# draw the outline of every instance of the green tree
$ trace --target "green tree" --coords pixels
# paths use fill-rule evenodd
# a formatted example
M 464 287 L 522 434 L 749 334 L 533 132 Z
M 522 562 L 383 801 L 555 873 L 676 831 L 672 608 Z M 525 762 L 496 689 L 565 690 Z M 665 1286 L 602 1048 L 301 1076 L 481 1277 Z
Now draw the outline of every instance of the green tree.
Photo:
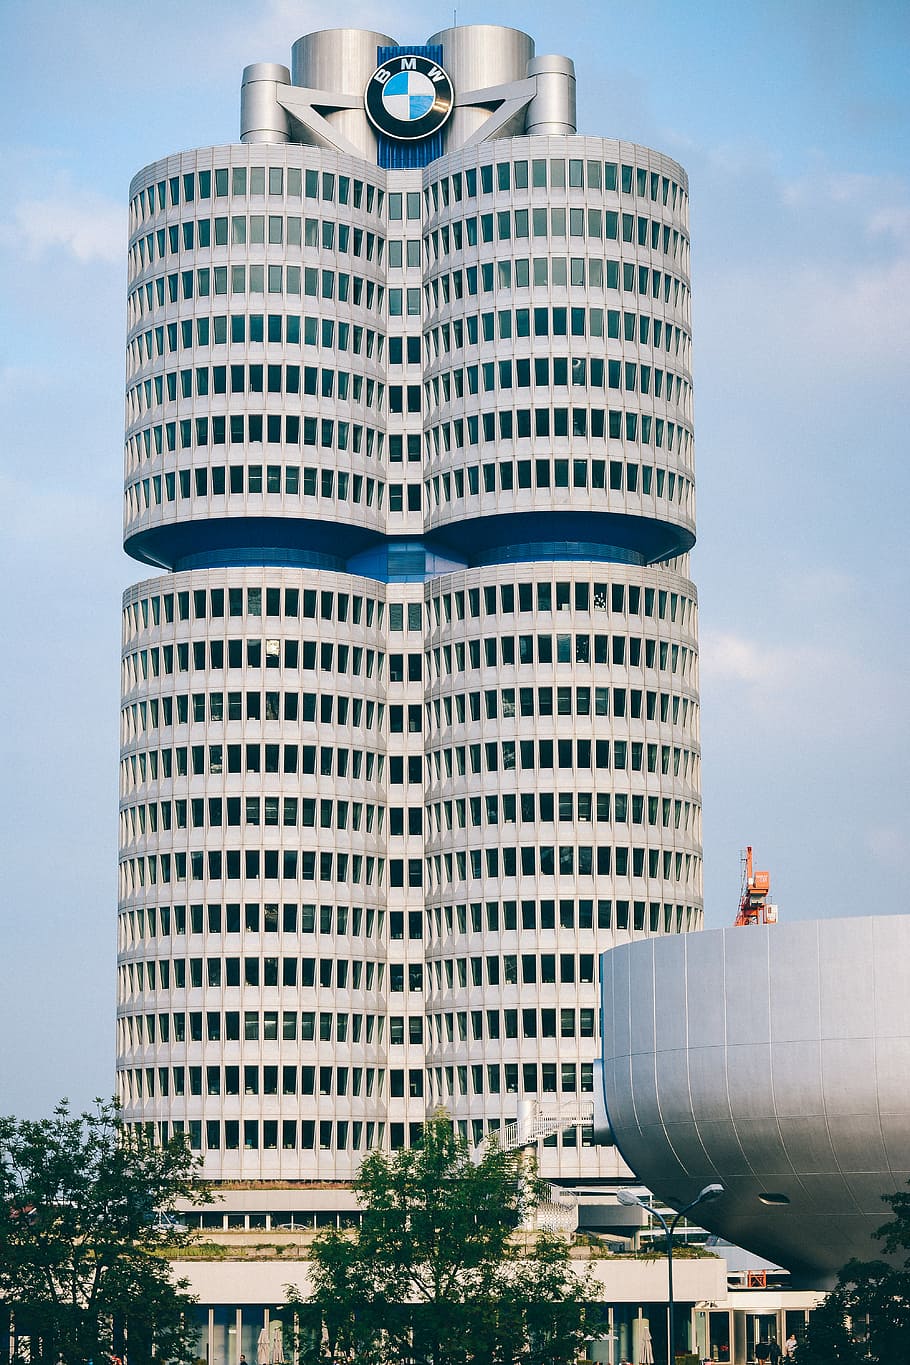
M 896 1259 L 892 1262 L 851 1260 L 840 1273 L 836 1287 L 812 1314 L 806 1338 L 798 1350 L 798 1365 L 891 1365 L 905 1358 L 910 1337 L 910 1193 L 899 1192 L 883 1197 L 895 1216 L 875 1233 L 884 1252 Z M 900 1263 L 900 1251 L 908 1253 Z
M 196 1163 L 182 1138 L 159 1147 L 121 1122 L 115 1104 L 98 1101 L 96 1111 L 74 1116 L 64 1100 L 49 1119 L 34 1121 L 0 1118 L 0 1302 L 12 1316 L 23 1355 L 36 1365 L 77 1365 L 123 1354 L 128 1339 L 129 1365 L 143 1365 L 154 1358 L 176 1362 L 193 1359 L 183 1314 L 194 1301 L 187 1295 L 185 1282 L 173 1283 L 165 1251 L 185 1244 L 189 1235 L 176 1214 L 177 1200 L 207 1201 L 208 1195 L 196 1176 Z
M 309 1344 L 303 1342 L 304 1361 L 357 1361 L 359 1365 L 386 1365 L 413 1360 L 440 1365 L 512 1365 L 517 1362 L 557 1364 L 574 1360 L 586 1336 L 586 1319 L 595 1294 L 592 1282 L 571 1270 L 566 1242 L 549 1232 L 519 1233 L 522 1223 L 541 1200 L 542 1187 L 520 1154 L 491 1149 L 475 1164 L 466 1143 L 454 1135 L 450 1120 L 440 1113 L 425 1124 L 421 1146 L 389 1156 L 374 1151 L 363 1162 L 355 1186 L 363 1216 L 359 1230 L 326 1229 L 314 1241 L 311 1262 L 311 1293 L 306 1301 L 292 1288 L 288 1296 L 310 1328 Z

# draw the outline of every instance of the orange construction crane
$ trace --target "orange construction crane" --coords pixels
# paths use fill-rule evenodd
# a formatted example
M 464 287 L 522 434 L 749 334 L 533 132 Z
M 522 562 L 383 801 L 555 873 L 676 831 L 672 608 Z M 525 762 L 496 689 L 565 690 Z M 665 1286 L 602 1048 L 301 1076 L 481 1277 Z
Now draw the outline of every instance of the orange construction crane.
M 735 920 L 735 926 L 759 924 L 770 924 L 778 922 L 777 906 L 769 903 L 767 899 L 770 893 L 770 875 L 768 871 L 753 871 L 752 847 L 748 846 L 743 857 L 743 871 L 741 897 L 739 911 Z

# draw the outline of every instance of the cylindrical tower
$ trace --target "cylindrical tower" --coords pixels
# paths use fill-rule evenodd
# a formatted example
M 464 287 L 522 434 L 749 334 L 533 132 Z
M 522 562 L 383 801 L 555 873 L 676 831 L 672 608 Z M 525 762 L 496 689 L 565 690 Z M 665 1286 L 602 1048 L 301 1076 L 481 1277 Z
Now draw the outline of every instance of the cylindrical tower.
M 260 67 L 252 117 L 264 139 L 185 153 L 145 168 L 131 186 L 125 526 L 127 552 L 164 573 L 127 590 L 123 616 L 118 1071 L 126 1118 L 163 1137 L 183 1130 L 213 1179 L 350 1180 L 368 1149 L 407 1146 L 439 1103 L 474 1142 L 516 1117 L 520 1102 L 580 1111 L 591 1094 L 597 1046 L 596 955 L 618 941 L 700 927 L 701 885 L 696 597 L 686 557 L 695 539 L 686 174 L 647 148 L 551 130 L 574 125 L 574 78 L 566 58 L 534 59 L 526 34 L 446 30 L 423 48 L 398 48 L 384 35 L 361 35 L 388 76 L 422 119 L 444 76 L 457 95 L 467 52 L 507 35 L 477 71 L 517 83 L 508 137 L 482 135 L 494 101 L 476 100 L 468 122 L 446 124 L 449 151 L 425 164 L 383 151 L 389 170 L 304 135 L 305 102 L 281 95 L 284 68 Z M 541 1149 L 544 1175 L 597 1180 L 620 1169 L 613 1149 L 592 1149 L 581 1120 Z M 332 33 L 297 44 L 294 82 L 335 71 Z

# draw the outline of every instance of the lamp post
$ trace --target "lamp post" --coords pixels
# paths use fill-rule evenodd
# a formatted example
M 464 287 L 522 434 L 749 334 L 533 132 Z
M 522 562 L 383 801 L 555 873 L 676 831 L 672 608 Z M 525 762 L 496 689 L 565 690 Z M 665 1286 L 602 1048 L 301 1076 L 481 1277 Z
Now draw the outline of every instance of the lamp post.
M 617 1201 L 625 1206 L 638 1205 L 653 1215 L 663 1228 L 667 1241 L 668 1281 L 667 1329 L 668 1333 L 667 1354 L 667 1365 L 675 1365 L 673 1267 L 673 1235 L 680 1220 L 697 1205 L 716 1199 L 724 1193 L 724 1186 L 719 1183 L 713 1183 L 704 1187 L 695 1198 L 676 1213 L 669 1224 L 659 1210 L 649 1203 L 641 1196 L 628 1189 L 617 1190 Z

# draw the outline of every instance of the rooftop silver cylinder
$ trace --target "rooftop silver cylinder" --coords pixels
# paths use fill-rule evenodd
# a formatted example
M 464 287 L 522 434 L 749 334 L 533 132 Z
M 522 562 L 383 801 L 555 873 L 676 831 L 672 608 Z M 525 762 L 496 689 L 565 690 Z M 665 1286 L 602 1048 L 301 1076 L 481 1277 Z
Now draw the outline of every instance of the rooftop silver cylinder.
M 379 46 L 396 46 L 396 39 L 386 34 L 367 30 L 338 28 L 324 30 L 305 35 L 296 41 L 292 48 L 292 81 L 295 86 L 357 97 L 353 107 L 327 111 L 325 115 L 327 122 L 360 151 L 365 158 L 376 161 L 377 135 L 367 117 L 363 102 L 363 93 L 378 64 L 377 51 Z
M 528 135 L 568 135 L 576 133 L 576 84 L 574 64 L 570 58 L 550 54 L 533 58 L 528 64 L 528 76 L 536 79 L 537 93 L 528 107 L 526 115 L 526 131 Z
M 484 24 L 450 28 L 436 33 L 427 40 L 428 45 L 440 44 L 443 50 L 443 65 L 451 78 L 458 98 L 469 92 L 524 80 L 527 76 L 528 64 L 534 55 L 534 41 L 527 33 L 508 27 Z M 450 149 L 462 146 L 490 117 L 490 107 L 466 106 L 457 103 L 447 130 L 447 145 Z M 522 134 L 524 120 L 522 115 L 522 126 L 514 131 Z M 511 135 L 513 130 L 503 130 L 503 135 Z
M 290 139 L 290 129 L 288 116 L 278 101 L 277 92 L 279 86 L 290 82 L 290 73 L 287 67 L 274 63 L 257 63 L 244 68 L 241 90 L 240 138 L 242 142 L 287 143 Z

